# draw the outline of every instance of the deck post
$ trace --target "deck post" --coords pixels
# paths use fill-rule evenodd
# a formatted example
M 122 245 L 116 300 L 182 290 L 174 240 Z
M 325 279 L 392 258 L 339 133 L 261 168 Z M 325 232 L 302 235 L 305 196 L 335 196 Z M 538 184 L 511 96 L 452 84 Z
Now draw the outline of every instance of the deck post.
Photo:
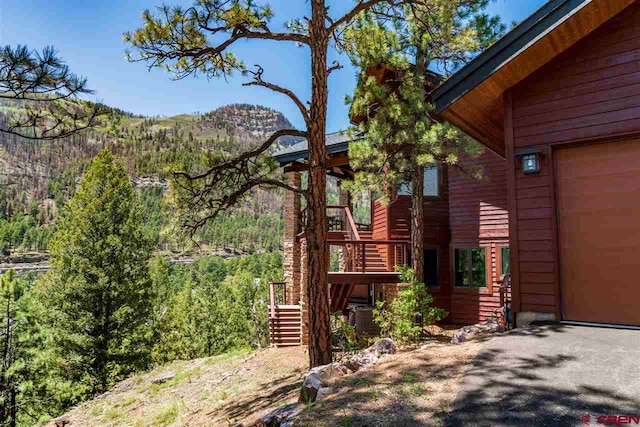
M 270 283 L 270 309 L 271 319 L 275 318 L 276 311 L 275 306 L 276 308 L 275 284 L 274 283 Z

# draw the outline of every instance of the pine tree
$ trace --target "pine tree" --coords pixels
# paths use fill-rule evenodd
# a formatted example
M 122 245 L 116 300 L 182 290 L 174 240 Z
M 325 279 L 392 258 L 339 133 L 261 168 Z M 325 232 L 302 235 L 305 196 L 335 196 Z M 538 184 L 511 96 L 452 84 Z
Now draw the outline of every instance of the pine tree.
M 0 276 L 0 348 L 1 354 L 0 365 L 0 425 L 15 426 L 17 418 L 17 407 L 16 396 L 18 392 L 18 381 L 11 371 L 12 366 L 16 360 L 18 351 L 16 331 L 19 313 L 18 302 L 25 290 L 25 282 L 18 279 L 14 271 L 10 270 Z
M 351 163 L 357 170 L 354 181 L 345 186 L 353 190 L 370 190 L 383 192 L 388 200 L 394 195 L 396 186 L 402 182 L 411 182 L 412 204 L 411 231 L 413 268 L 418 283 L 423 281 L 424 168 L 457 164 L 459 158 L 477 147 L 473 140 L 436 116 L 427 92 L 427 75 L 435 76 L 434 69 L 448 74 L 468 61 L 500 37 L 505 29 L 498 17 L 490 17 L 484 12 L 490 0 L 425 0 L 418 3 L 398 5 L 380 5 L 359 16 L 357 23 L 345 31 L 346 49 L 355 65 L 361 69 L 360 83 L 350 101 L 352 116 L 367 118 L 360 124 L 364 137 L 350 146 L 349 154 Z
M 163 6 L 154 13 L 146 10 L 143 14 L 143 25 L 134 32 L 125 33 L 124 38 L 136 51 L 128 56 L 131 61 L 145 61 L 149 66 L 166 69 L 178 78 L 201 74 L 211 78 L 230 78 L 235 72 L 251 78 L 243 85 L 262 87 L 285 96 L 294 103 L 304 120 L 306 130 L 280 129 L 256 147 L 233 156 L 223 155 L 212 156 L 206 169 L 175 171 L 173 175 L 176 191 L 173 198 L 183 224 L 192 234 L 241 201 L 257 186 L 270 188 L 279 187 L 304 195 L 307 203 L 307 221 L 305 225 L 305 235 L 307 242 L 307 279 L 305 293 L 309 308 L 309 359 L 311 367 L 331 363 L 330 310 L 327 288 L 329 266 L 326 221 L 326 177 L 327 165 L 326 134 L 329 74 L 343 67 L 337 62 L 329 64 L 331 50 L 343 48 L 343 33 L 359 14 L 382 4 L 392 7 L 423 3 L 428 0 L 356 0 L 344 15 L 331 16 L 328 0 L 309 0 L 308 15 L 287 22 L 284 32 L 272 30 L 274 11 L 267 3 L 251 0 L 199 0 L 190 8 Z M 311 65 L 308 76 L 311 96 L 308 104 L 290 89 L 267 80 L 263 67 L 250 68 L 240 57 L 236 48 L 240 42 L 267 41 L 294 44 L 306 48 Z M 281 137 L 299 137 L 307 139 L 309 151 L 308 186 L 306 190 L 294 187 L 274 176 L 278 166 L 268 152 Z
M 51 367 L 51 381 L 69 385 L 70 395 L 62 397 L 63 405 L 103 391 L 133 371 L 145 368 L 150 361 L 149 342 L 151 331 L 152 305 L 152 290 L 148 267 L 151 251 L 150 240 L 144 231 L 143 210 L 125 169 L 114 161 L 111 152 L 104 150 L 93 160 L 76 193 L 66 206 L 57 231 L 51 242 L 51 271 L 37 282 L 34 290 L 40 309 L 40 345 L 45 342 L 54 355 L 55 365 Z M 58 384 L 51 389 L 65 389 Z

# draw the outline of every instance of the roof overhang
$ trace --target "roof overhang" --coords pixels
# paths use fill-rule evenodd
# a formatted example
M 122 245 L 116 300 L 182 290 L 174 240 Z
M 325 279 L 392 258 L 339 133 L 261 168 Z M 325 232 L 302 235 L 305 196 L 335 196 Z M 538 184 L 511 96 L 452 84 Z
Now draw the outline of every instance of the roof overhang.
M 432 92 L 432 97 L 437 111 L 441 116 L 473 137 L 504 158 L 505 153 L 504 136 L 504 105 L 503 94 L 627 7 L 636 0 L 551 0 L 489 48 L 460 70 Z
M 294 162 L 305 161 L 307 160 L 309 154 L 307 148 L 301 150 L 289 153 L 278 155 L 279 154 L 274 155 L 274 158 L 279 164 L 283 165 Z M 327 154 L 328 155 L 343 153 L 347 153 L 348 151 L 350 140 L 342 143 L 331 145 L 326 146 Z

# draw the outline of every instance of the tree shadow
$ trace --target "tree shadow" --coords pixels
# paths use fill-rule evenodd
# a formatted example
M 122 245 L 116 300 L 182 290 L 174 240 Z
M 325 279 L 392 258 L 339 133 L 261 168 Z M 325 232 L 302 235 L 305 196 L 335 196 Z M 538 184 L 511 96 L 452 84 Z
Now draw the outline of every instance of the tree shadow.
M 640 411 L 640 397 L 625 395 L 615 390 L 618 384 L 612 382 L 611 387 L 597 387 L 586 385 L 590 378 L 583 373 L 587 367 L 562 371 L 569 364 L 585 363 L 573 354 L 564 354 L 561 345 L 556 354 L 543 353 L 519 355 L 507 346 L 501 349 L 500 340 L 509 337 L 523 337 L 546 338 L 555 333 L 563 333 L 568 331 L 564 325 L 549 325 L 516 330 L 494 337 L 490 347 L 480 352 L 466 372 L 450 416 L 441 417 L 442 424 L 449 426 L 523 426 L 549 426 L 580 425 L 587 415 L 593 420 L 602 415 L 637 415 Z M 608 365 L 603 362 L 603 370 Z
M 368 370 L 356 372 L 337 382 L 334 386 L 337 392 L 326 399 L 315 403 L 311 409 L 303 413 L 295 426 L 337 426 L 346 425 L 354 427 L 433 425 L 433 413 L 440 413 L 443 417 L 449 409 L 450 400 L 443 406 L 434 394 L 443 383 L 460 376 L 471 361 L 469 359 L 444 362 L 439 359 L 438 352 L 431 353 L 431 347 L 424 349 L 410 349 L 390 358 L 384 359 Z
M 258 390 L 255 394 L 243 396 L 243 398 L 234 400 L 231 404 L 225 406 L 221 413 L 226 419 L 239 421 L 244 420 L 250 420 L 246 425 L 253 425 L 258 420 L 252 418 L 257 418 L 263 415 L 268 410 L 282 405 L 291 401 L 296 401 L 300 389 L 302 385 L 302 380 L 303 372 L 301 372 L 267 382 L 263 383 L 258 386 Z M 259 390 L 268 390 L 268 393 L 262 392 Z

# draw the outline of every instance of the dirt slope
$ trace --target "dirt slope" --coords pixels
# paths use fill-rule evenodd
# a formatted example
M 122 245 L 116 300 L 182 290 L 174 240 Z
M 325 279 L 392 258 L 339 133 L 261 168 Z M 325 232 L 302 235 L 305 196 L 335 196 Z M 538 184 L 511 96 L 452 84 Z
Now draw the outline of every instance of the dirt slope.
M 83 404 L 59 418 L 69 421 L 68 427 L 119 426 L 227 426 L 239 423 L 250 425 L 268 409 L 296 401 L 308 359 L 302 347 L 284 349 L 266 349 L 252 353 L 242 352 L 184 362 L 174 362 L 146 374 L 134 376 L 118 384 L 115 388 L 91 401 Z M 55 426 L 53 422 L 47 426 Z

